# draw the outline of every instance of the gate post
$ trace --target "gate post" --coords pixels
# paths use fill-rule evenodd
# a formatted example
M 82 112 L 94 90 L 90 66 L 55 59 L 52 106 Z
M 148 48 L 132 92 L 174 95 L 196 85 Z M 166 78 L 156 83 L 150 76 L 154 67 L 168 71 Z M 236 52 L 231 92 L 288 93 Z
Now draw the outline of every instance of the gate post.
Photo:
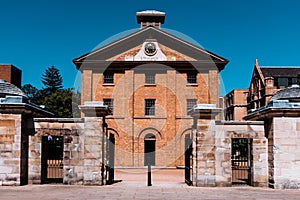
M 212 104 L 199 104 L 189 111 L 189 114 L 193 117 L 194 121 L 193 127 L 192 146 L 193 165 L 192 172 L 192 182 L 193 186 L 204 187 L 211 187 L 216 186 L 216 181 L 215 158 L 215 116 L 221 112 L 221 109 L 216 108 L 216 105 Z
M 80 106 L 81 111 L 85 114 L 84 121 L 84 127 L 83 134 L 84 142 L 83 140 L 84 145 L 83 178 L 83 185 L 106 185 L 106 148 L 106 135 L 105 116 L 112 114 L 108 107 L 101 102 L 85 102 L 83 106 Z

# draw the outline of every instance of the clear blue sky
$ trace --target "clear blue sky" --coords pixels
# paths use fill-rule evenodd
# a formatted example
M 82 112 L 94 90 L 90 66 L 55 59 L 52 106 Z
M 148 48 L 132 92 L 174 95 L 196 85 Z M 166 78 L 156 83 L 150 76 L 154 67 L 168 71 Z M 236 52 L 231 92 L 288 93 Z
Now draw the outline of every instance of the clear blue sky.
M 121 32 L 139 27 L 135 17 L 135 12 L 150 9 L 166 12 L 166 20 L 163 27 L 181 32 L 196 40 L 204 48 L 226 58 L 230 61 L 221 74 L 226 92 L 230 91 L 235 88 L 247 88 L 252 74 L 255 58 L 259 59 L 260 65 L 268 66 L 279 65 L 300 65 L 300 0 L 221 0 L 212 1 L 192 0 L 113 0 L 109 1 L 91 0 L 80 1 L 76 0 L 11 0 L 7 1 L 1 0 L 0 5 L 1 10 L 0 27 L 0 63 L 11 64 L 23 70 L 22 84 L 30 83 L 39 88 L 43 87 L 40 78 L 47 68 L 53 65 L 59 69 L 63 77 L 65 88 L 73 87 L 74 82 L 77 71 L 71 60 L 90 51 L 103 41 L 112 36 Z

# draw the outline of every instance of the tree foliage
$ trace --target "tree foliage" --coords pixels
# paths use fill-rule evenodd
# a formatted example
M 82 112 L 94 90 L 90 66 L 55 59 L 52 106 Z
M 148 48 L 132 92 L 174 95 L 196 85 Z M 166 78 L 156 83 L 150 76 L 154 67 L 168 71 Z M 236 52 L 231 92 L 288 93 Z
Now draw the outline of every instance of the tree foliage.
M 80 100 L 78 97 L 80 96 L 74 92 L 70 89 L 62 89 L 64 90 L 59 90 L 55 92 L 53 92 L 50 96 L 46 96 L 44 100 L 44 105 L 49 108 L 50 111 L 53 112 L 56 117 L 62 117 L 66 118 L 79 117 L 80 112 L 79 111 L 78 105 Z
M 62 76 L 60 74 L 59 70 L 53 66 L 47 68 L 45 72 L 41 77 L 41 80 L 45 87 L 39 90 L 35 87 L 30 84 L 26 84 L 21 88 L 26 95 L 27 95 L 30 102 L 39 105 L 45 105 L 50 112 L 54 113 L 55 117 L 65 118 L 80 117 L 80 112 L 78 106 L 80 103 L 80 93 L 76 92 L 72 89 L 64 89 L 62 84 L 63 80 Z
M 63 85 L 62 84 L 63 80 L 59 70 L 54 66 L 50 66 L 52 67 L 47 68 L 45 72 L 41 77 L 42 83 L 43 83 L 45 87 L 44 86 L 44 91 L 49 95 L 50 95 L 55 92 L 60 90 L 63 89 Z
M 26 85 L 22 86 L 21 90 L 27 95 L 29 102 L 40 105 L 41 104 L 43 104 L 43 101 L 46 95 L 46 92 L 42 89 L 40 90 L 30 84 L 24 84 Z

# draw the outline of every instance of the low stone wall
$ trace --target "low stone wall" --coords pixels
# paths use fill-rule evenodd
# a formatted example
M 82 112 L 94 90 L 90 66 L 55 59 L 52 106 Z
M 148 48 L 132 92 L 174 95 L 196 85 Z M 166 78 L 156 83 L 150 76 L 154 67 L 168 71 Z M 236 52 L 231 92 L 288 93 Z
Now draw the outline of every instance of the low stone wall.
M 264 132 L 264 122 L 253 122 L 249 121 L 241 122 L 237 121 L 235 122 L 225 122 L 217 123 L 216 130 L 215 140 L 216 150 L 216 186 L 230 186 L 232 181 L 231 158 L 231 138 L 248 138 L 252 139 L 252 144 L 251 177 L 251 186 L 268 187 L 268 152 L 267 154 L 268 144 L 267 139 Z
M 35 136 L 29 136 L 29 183 L 36 184 L 41 184 L 41 168 L 42 146 L 42 136 L 63 136 L 64 140 L 63 171 L 64 176 L 62 181 L 66 184 L 83 184 L 84 151 L 83 143 L 84 141 L 82 131 L 84 125 L 82 119 L 35 119 Z
M 203 187 L 226 186 L 232 186 L 232 165 L 231 161 L 232 147 L 232 138 L 250 138 L 252 142 L 252 155 L 250 159 L 251 165 L 251 186 L 257 186 L 264 187 L 268 186 L 268 142 L 265 136 L 264 129 L 264 122 L 253 122 L 249 121 L 243 122 L 238 121 L 234 122 L 216 122 L 211 119 L 195 119 L 196 121 L 193 132 L 193 172 L 192 181 L 194 186 Z

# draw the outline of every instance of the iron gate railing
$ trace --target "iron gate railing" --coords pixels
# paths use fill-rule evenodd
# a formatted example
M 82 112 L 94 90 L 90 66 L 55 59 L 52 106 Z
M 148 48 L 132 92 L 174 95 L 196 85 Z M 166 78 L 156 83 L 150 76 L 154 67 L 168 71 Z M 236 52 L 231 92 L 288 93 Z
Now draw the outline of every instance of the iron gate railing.
M 47 160 L 47 179 L 58 179 L 63 178 L 63 160 Z
M 63 151 L 64 145 L 62 136 L 43 136 L 42 139 L 42 150 L 41 169 L 42 167 L 41 174 L 41 182 L 44 183 L 62 183 L 63 181 Z
M 248 138 L 232 138 L 232 155 L 231 159 L 232 167 L 232 184 L 246 184 L 251 185 L 251 142 L 252 140 Z
M 246 158 L 242 159 L 232 159 L 232 182 L 235 184 L 249 184 L 249 172 L 250 168 L 248 164 L 248 159 Z

